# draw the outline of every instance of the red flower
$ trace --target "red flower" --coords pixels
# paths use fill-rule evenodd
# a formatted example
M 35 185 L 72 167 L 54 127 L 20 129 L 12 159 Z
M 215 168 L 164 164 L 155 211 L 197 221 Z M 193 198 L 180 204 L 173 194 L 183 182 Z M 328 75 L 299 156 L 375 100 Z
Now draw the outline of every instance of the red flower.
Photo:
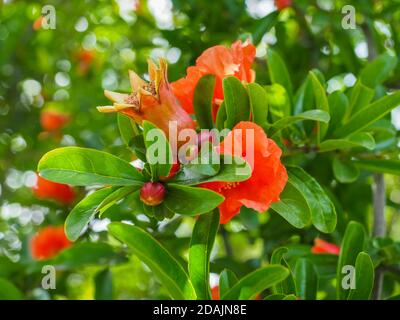
M 286 8 L 291 6 L 292 4 L 292 0 L 275 0 L 275 5 L 279 11 L 280 11 Z
M 96 55 L 94 51 L 87 50 L 83 49 L 81 49 L 76 55 L 77 60 L 79 61 L 78 68 L 78 73 L 82 75 L 86 75 L 88 72 Z
M 254 72 L 251 68 L 256 52 L 256 48 L 248 41 L 245 42 L 237 41 L 229 48 L 219 45 L 206 49 L 196 61 L 196 65 L 188 68 L 186 77 L 178 80 L 171 84 L 174 93 L 185 110 L 189 113 L 194 113 L 193 104 L 193 97 L 195 88 L 200 78 L 208 74 L 216 75 L 216 84 L 214 94 L 214 116 L 223 97 L 222 79 L 228 76 L 234 76 L 243 81 L 249 82 L 253 82 L 255 78 Z
M 32 238 L 30 243 L 31 253 L 32 257 L 37 260 L 48 259 L 56 256 L 59 252 L 68 247 L 72 244 L 67 238 L 64 232 L 64 228 L 62 227 L 49 226 L 42 229 L 36 234 Z
M 53 110 L 45 110 L 41 112 L 40 121 L 41 125 L 43 129 L 44 130 L 48 132 L 56 132 L 58 131 L 68 123 L 70 119 L 69 115 Z
M 75 198 L 75 192 L 73 188 L 68 185 L 58 183 L 47 180 L 37 175 L 37 181 L 36 186 L 32 188 L 33 191 L 36 196 L 41 199 L 51 199 L 59 202 L 63 204 L 69 204 L 73 202 Z
M 195 129 L 195 123 L 180 105 L 173 93 L 167 79 L 167 64 L 165 60 L 160 59 L 159 68 L 151 61 L 149 61 L 149 70 L 150 82 L 148 83 L 140 78 L 135 72 L 129 70 L 129 74 L 132 90 L 132 94 L 122 94 L 105 90 L 105 96 L 114 102 L 113 106 L 102 106 L 96 108 L 101 112 L 121 112 L 131 118 L 140 125 L 145 120 L 150 121 L 159 128 L 163 130 L 168 138 L 169 132 L 169 126 L 172 121 L 176 121 L 178 134 L 183 129 Z M 178 137 L 172 137 L 177 140 Z
M 233 129 L 219 146 L 220 153 L 225 153 L 245 158 L 249 163 L 252 168 L 252 174 L 250 178 L 241 182 L 213 182 L 201 184 L 201 187 L 207 188 L 215 191 L 221 194 L 225 197 L 225 201 L 219 206 L 221 217 L 221 223 L 226 223 L 239 213 L 241 206 L 245 206 L 253 209 L 261 213 L 266 211 L 269 207 L 271 203 L 279 201 L 279 196 L 286 184 L 287 180 L 287 175 L 286 170 L 280 160 L 281 150 L 272 139 L 268 139 L 262 128 L 251 122 L 239 122 Z M 251 146 L 246 146 L 248 133 L 247 129 L 253 130 L 254 144 Z M 244 152 L 252 146 L 254 151 L 254 158 L 252 162 Z
M 337 245 L 330 243 L 318 238 L 317 238 L 315 239 L 314 240 L 314 245 L 311 249 L 311 252 L 315 254 L 319 254 L 323 253 L 339 255 L 340 253 L 340 247 L 337 246 Z
M 214 300 L 220 300 L 220 297 L 219 286 L 213 286 L 215 287 L 211 288 L 211 299 Z

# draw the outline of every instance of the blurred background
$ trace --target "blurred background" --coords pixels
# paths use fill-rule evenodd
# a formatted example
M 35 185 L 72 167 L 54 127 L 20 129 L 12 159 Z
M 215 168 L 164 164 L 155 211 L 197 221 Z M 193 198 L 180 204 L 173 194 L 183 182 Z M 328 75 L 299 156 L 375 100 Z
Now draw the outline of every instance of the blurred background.
M 184 259 L 193 223 L 191 219 L 176 218 L 167 223 L 156 224 L 139 215 L 131 216 L 128 202 L 109 210 L 103 217 L 92 222 L 83 240 L 64 255 L 60 255 L 53 260 L 58 270 L 57 289 L 46 291 L 40 286 L 42 261 L 33 258 L 29 241 L 37 231 L 48 225 L 62 225 L 70 209 L 88 190 L 75 188 L 70 200 L 43 197 L 32 189 L 37 185 L 36 165 L 43 154 L 56 147 L 74 145 L 108 151 L 130 160 L 130 155 L 120 138 L 115 115 L 99 114 L 94 107 L 106 104 L 107 100 L 103 95 L 104 89 L 122 92 L 129 92 L 128 68 L 147 78 L 147 58 L 165 57 L 169 63 L 169 80 L 173 81 L 183 77 L 186 70 L 206 48 L 219 44 L 230 46 L 235 40 L 250 38 L 257 48 L 255 68 L 258 83 L 270 84 L 265 56 L 269 47 L 276 49 L 286 62 L 295 88 L 298 88 L 311 69 L 319 68 L 325 76 L 328 92 L 346 89 L 354 85 L 356 75 L 367 61 L 386 51 L 400 56 L 400 0 L 366 0 L 358 1 L 308 0 L 279 1 L 267 0 L 227 0 L 215 1 L 201 0 L 37 1 L 0 1 L 0 278 L 9 280 L 0 284 L 0 295 L 11 283 L 21 297 L 29 299 L 83 299 L 102 298 L 97 288 L 103 286 L 109 297 L 120 299 L 166 298 L 166 294 L 147 268 L 136 257 L 126 260 L 123 249 L 104 232 L 110 220 L 134 220 L 153 230 L 155 234 L 180 260 Z M 264 262 L 278 245 L 292 243 L 295 254 L 308 253 L 318 232 L 314 229 L 296 230 L 277 215 L 258 215 L 245 211 L 223 229 L 214 250 L 212 272 L 219 272 L 226 265 L 242 276 Z M 328 237 L 329 241 L 339 243 L 347 220 L 357 220 L 370 230 L 371 218 L 371 176 L 364 175 L 351 185 L 337 184 L 332 189 L 338 204 L 339 223 L 336 232 Z M 398 177 L 386 176 L 388 236 L 392 241 L 400 241 L 400 185 Z M 331 186 L 332 172 L 325 167 L 323 157 L 317 167 L 312 160 L 307 167 L 321 183 Z M 400 126 L 400 109 L 395 109 L 386 125 L 391 143 L 397 146 Z M 356 29 L 342 29 L 342 7 L 350 3 L 355 9 Z M 46 4 L 55 8 L 55 29 L 44 29 L 42 23 L 42 9 Z M 400 293 L 399 273 L 393 272 L 385 283 L 384 296 Z M 336 255 L 321 261 L 321 270 L 327 278 L 335 271 Z M 400 89 L 400 74 L 398 65 L 395 73 L 385 84 L 388 90 Z M 331 298 L 334 288 L 328 279 L 322 286 L 319 298 Z M 108 290 L 112 279 L 112 293 Z

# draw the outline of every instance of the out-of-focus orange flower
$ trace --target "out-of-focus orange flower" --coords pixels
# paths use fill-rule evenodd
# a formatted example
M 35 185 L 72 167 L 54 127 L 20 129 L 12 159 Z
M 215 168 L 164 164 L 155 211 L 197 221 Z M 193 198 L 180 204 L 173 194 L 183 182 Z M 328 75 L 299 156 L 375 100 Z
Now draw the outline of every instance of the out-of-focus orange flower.
M 220 300 L 220 297 L 219 286 L 213 286 L 215 287 L 211 288 L 211 299 L 214 300 Z
M 76 57 L 79 63 L 78 66 L 78 73 L 82 75 L 86 75 L 88 72 L 92 64 L 95 57 L 95 52 L 91 50 L 81 49 L 76 55 Z
M 67 114 L 54 110 L 43 110 L 41 113 L 40 118 L 40 122 L 43 129 L 44 130 L 48 132 L 53 132 L 51 133 L 57 132 L 63 127 L 70 121 L 70 116 Z
M 37 233 L 33 237 L 30 242 L 31 254 L 34 259 L 39 260 L 47 259 L 51 258 L 55 256 L 64 249 L 69 247 L 72 243 L 68 240 L 65 234 L 63 226 L 57 227 L 53 226 L 49 226 L 42 229 Z
M 150 82 L 143 81 L 134 71 L 129 71 L 129 76 L 132 89 L 132 94 L 123 94 L 105 90 L 105 96 L 113 102 L 113 106 L 105 106 L 97 107 L 98 111 L 106 113 L 111 112 L 120 112 L 128 116 L 140 125 L 145 120 L 150 121 L 159 128 L 163 130 L 168 137 L 169 133 L 169 124 L 176 120 L 177 128 L 177 133 L 184 129 L 195 129 L 195 123 L 180 105 L 173 93 L 167 79 L 167 62 L 163 59 L 159 59 L 159 68 L 149 59 L 149 70 Z M 174 138 L 177 142 L 177 137 L 169 137 Z
M 42 26 L 42 23 L 44 18 L 45 17 L 41 16 L 39 17 L 34 21 L 32 26 L 35 31 L 39 30 Z
M 288 178 L 286 170 L 280 160 L 282 151 L 273 140 L 268 139 L 263 129 L 254 123 L 245 121 L 237 124 L 220 145 L 219 152 L 246 158 L 245 151 L 252 147 L 254 151 L 254 156 L 253 163 L 249 163 L 252 168 L 252 173 L 250 178 L 241 182 L 213 182 L 201 184 L 201 187 L 207 188 L 216 191 L 225 197 L 225 200 L 219 207 L 221 215 L 221 224 L 226 223 L 232 219 L 238 213 L 243 205 L 259 212 L 265 212 L 269 207 L 271 203 L 279 201 L 279 196 L 286 184 Z M 247 139 L 248 130 L 252 130 L 254 139 Z M 253 146 L 247 146 L 248 141 L 253 142 Z
M 315 254 L 319 254 L 324 253 L 338 255 L 340 254 L 340 247 L 336 245 L 323 240 L 318 238 L 314 239 L 314 245 L 311 249 L 311 252 Z
M 50 199 L 66 205 L 71 204 L 75 199 L 76 194 L 74 190 L 71 186 L 50 181 L 43 178 L 37 175 L 37 180 L 36 184 L 32 189 L 35 195 L 40 199 Z
M 200 78 L 208 74 L 216 75 L 216 84 L 214 94 L 214 105 L 213 109 L 214 117 L 219 106 L 224 97 L 223 95 L 222 80 L 228 76 L 234 76 L 243 81 L 252 83 L 255 79 L 255 73 L 251 68 L 256 52 L 256 48 L 248 40 L 243 43 L 241 41 L 237 41 L 229 48 L 219 45 L 206 49 L 196 61 L 196 65 L 188 68 L 186 77 L 178 80 L 171 84 L 175 95 L 178 99 L 185 110 L 189 113 L 194 113 L 193 104 L 193 97 L 195 88 Z
M 286 8 L 291 6 L 292 4 L 292 0 L 275 0 L 275 5 L 279 11 L 280 11 Z

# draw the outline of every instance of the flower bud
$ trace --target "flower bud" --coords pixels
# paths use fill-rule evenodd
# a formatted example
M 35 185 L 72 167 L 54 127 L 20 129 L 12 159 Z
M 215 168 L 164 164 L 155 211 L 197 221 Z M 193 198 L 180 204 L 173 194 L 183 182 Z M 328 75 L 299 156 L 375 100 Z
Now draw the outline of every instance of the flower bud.
M 142 202 L 149 206 L 156 206 L 162 203 L 165 197 L 166 191 L 166 190 L 163 184 L 159 182 L 145 182 L 140 191 L 140 198 Z

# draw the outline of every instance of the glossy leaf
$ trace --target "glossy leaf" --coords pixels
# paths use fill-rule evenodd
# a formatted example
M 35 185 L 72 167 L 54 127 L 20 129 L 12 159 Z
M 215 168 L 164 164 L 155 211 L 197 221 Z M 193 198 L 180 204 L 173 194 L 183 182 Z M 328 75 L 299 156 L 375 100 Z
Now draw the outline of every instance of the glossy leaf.
M 295 277 L 297 293 L 301 300 L 315 300 L 317 295 L 318 287 L 318 276 L 314 266 L 311 261 L 305 258 L 301 258 L 297 260 L 295 268 Z
M 111 271 L 107 268 L 97 273 L 94 278 L 95 286 L 95 300 L 111 300 L 113 297 L 113 290 L 112 275 Z
M 335 208 L 329 197 L 326 194 L 323 189 L 316 180 L 299 167 L 288 166 L 289 179 L 303 195 L 307 202 L 311 211 L 311 220 L 315 227 L 320 231 L 326 233 L 331 233 L 335 228 L 337 218 Z
M 196 119 L 200 127 L 204 129 L 212 129 L 214 125 L 213 124 L 212 113 L 214 90 L 216 81 L 215 76 L 211 75 L 206 75 L 201 78 L 198 82 L 195 89 L 193 100 L 193 104 L 196 116 Z
M 397 175 L 400 175 L 400 160 L 395 160 L 375 159 L 372 159 L 368 160 L 356 160 L 352 162 L 360 169 L 372 172 L 381 173 L 385 173 Z
M 224 197 L 213 191 L 207 189 L 187 186 L 171 183 L 167 184 L 167 195 L 164 202 L 167 208 L 173 212 L 184 215 L 192 216 L 206 213 L 211 211 L 224 201 Z
M 22 292 L 12 283 L 6 279 L 2 278 L 0 278 L 0 300 L 23 300 L 24 298 Z
M 366 107 L 372 100 L 374 98 L 375 92 L 373 89 L 365 85 L 360 81 L 358 81 L 352 89 L 350 97 L 350 101 L 349 106 L 346 113 L 346 117 L 345 120 L 347 121 L 349 117 L 353 114 L 355 114 Z
M 143 180 L 142 175 L 131 165 L 127 162 L 111 154 L 96 150 L 77 147 L 66 147 L 53 150 L 45 154 L 40 161 L 38 165 L 38 170 L 41 176 L 52 181 L 78 186 L 103 185 L 115 185 L 119 186 L 130 185 L 141 185 Z
M 225 127 L 231 129 L 240 121 L 248 121 L 250 118 L 250 107 L 249 98 L 246 90 L 240 81 L 240 80 L 235 77 L 227 77 L 223 79 L 224 102 L 226 110 L 226 115 L 227 115 Z
M 279 84 L 284 87 L 287 91 L 290 97 L 294 96 L 293 95 L 293 89 L 288 70 L 281 56 L 273 49 L 269 48 L 267 52 L 267 56 L 268 68 L 271 81 L 274 84 Z
M 333 134 L 337 137 L 343 137 L 360 131 L 364 129 L 385 116 L 393 109 L 400 104 L 400 92 L 395 92 L 395 93 L 385 96 L 376 101 L 375 101 L 351 117 L 347 123 L 337 129 Z
M 143 230 L 135 226 L 115 222 L 109 225 L 109 232 L 119 240 L 128 245 L 128 246 L 152 271 L 168 291 L 170 295 L 173 299 L 196 299 L 196 294 L 188 275 L 183 268 L 161 244 L 149 234 Z
M 336 150 L 341 150 L 355 148 L 360 147 L 365 148 L 372 151 L 375 147 L 375 141 L 372 135 L 366 132 L 360 132 L 351 135 L 345 138 L 339 139 L 332 139 L 326 140 L 321 143 L 319 147 L 319 152 L 326 152 Z
M 358 254 L 364 250 L 366 241 L 366 235 L 363 226 L 357 222 L 351 221 L 348 225 L 345 232 L 341 245 L 341 249 L 338 262 L 336 279 L 337 283 L 337 299 L 346 299 L 349 294 L 349 290 L 345 290 L 342 285 L 343 277 L 347 274 L 343 273 L 343 267 L 349 265 L 355 267 L 356 261 Z
M 311 80 L 313 85 L 316 107 L 316 108 L 321 110 L 324 111 L 329 114 L 330 111 L 328 98 L 327 97 L 325 89 L 322 85 L 314 71 L 313 70 L 310 74 Z M 318 124 L 317 125 L 319 129 L 318 137 L 318 141 L 322 141 L 326 134 L 328 129 L 328 124 L 323 122 Z
M 357 179 L 359 175 L 359 171 L 355 165 L 350 161 L 345 161 L 338 158 L 334 158 L 333 161 L 333 172 L 335 177 L 339 182 L 344 183 L 349 183 L 353 182 Z
M 362 70 L 360 74 L 360 78 L 363 83 L 369 87 L 374 88 L 379 84 L 384 82 L 391 74 L 395 68 L 397 64 L 397 57 L 387 52 L 385 52 L 371 62 L 367 64 L 367 66 Z
M 194 227 L 190 244 L 189 255 L 189 262 L 188 266 L 190 278 L 195 289 L 198 299 L 210 299 L 211 297 L 209 283 L 209 272 L 210 256 L 215 240 L 219 225 L 220 212 L 216 211 L 201 215 L 196 222 Z
M 351 289 L 348 298 L 350 300 L 366 300 L 370 299 L 374 284 L 374 265 L 369 255 L 364 252 L 360 252 L 357 257 L 355 265 L 355 288 Z
M 284 247 L 280 247 L 280 248 L 275 249 L 272 254 L 270 263 L 273 264 L 277 264 L 282 265 L 288 269 L 290 273 L 288 277 L 283 281 L 273 287 L 273 292 L 279 294 L 288 294 L 295 293 L 295 284 L 293 276 L 290 267 L 285 258 L 285 254 L 288 252 L 288 248 Z
M 269 130 L 269 135 L 272 136 L 279 132 L 281 130 L 297 122 L 307 120 L 317 121 L 319 122 L 328 123 L 330 119 L 330 117 L 328 113 L 324 111 L 320 110 L 310 110 L 303 113 L 298 114 L 298 115 L 286 117 L 279 120 L 274 123 Z
M 238 281 L 236 274 L 232 271 L 228 269 L 224 269 L 221 273 L 220 275 L 219 282 L 219 288 L 220 296 L 224 296 Z
M 77 240 L 90 221 L 92 220 L 97 211 L 99 206 L 102 202 L 106 198 L 115 192 L 116 188 L 112 188 L 104 188 L 96 191 L 87 196 L 78 203 L 72 210 L 69 214 L 65 222 L 65 232 L 68 238 L 72 241 Z
M 259 294 L 263 291 L 282 281 L 289 275 L 289 271 L 282 266 L 276 265 L 271 265 L 256 270 L 248 274 L 237 282 L 230 290 L 221 297 L 221 300 L 250 300 L 255 298 Z
M 117 118 L 118 126 L 120 133 L 122 139 L 126 146 L 129 146 L 132 139 L 140 133 L 136 123 L 128 117 L 120 113 L 117 113 Z
M 150 167 L 153 179 L 163 176 L 164 177 L 168 176 L 172 167 L 173 159 L 171 147 L 163 131 L 155 126 L 155 125 L 145 120 L 142 125 L 143 127 L 144 142 L 146 147 L 146 157 L 147 161 L 150 165 Z
M 261 126 L 262 126 L 267 122 L 268 110 L 268 98 L 267 93 L 263 87 L 256 83 L 249 83 L 247 86 L 248 96 L 249 94 L 250 105 L 251 111 L 252 121 Z

